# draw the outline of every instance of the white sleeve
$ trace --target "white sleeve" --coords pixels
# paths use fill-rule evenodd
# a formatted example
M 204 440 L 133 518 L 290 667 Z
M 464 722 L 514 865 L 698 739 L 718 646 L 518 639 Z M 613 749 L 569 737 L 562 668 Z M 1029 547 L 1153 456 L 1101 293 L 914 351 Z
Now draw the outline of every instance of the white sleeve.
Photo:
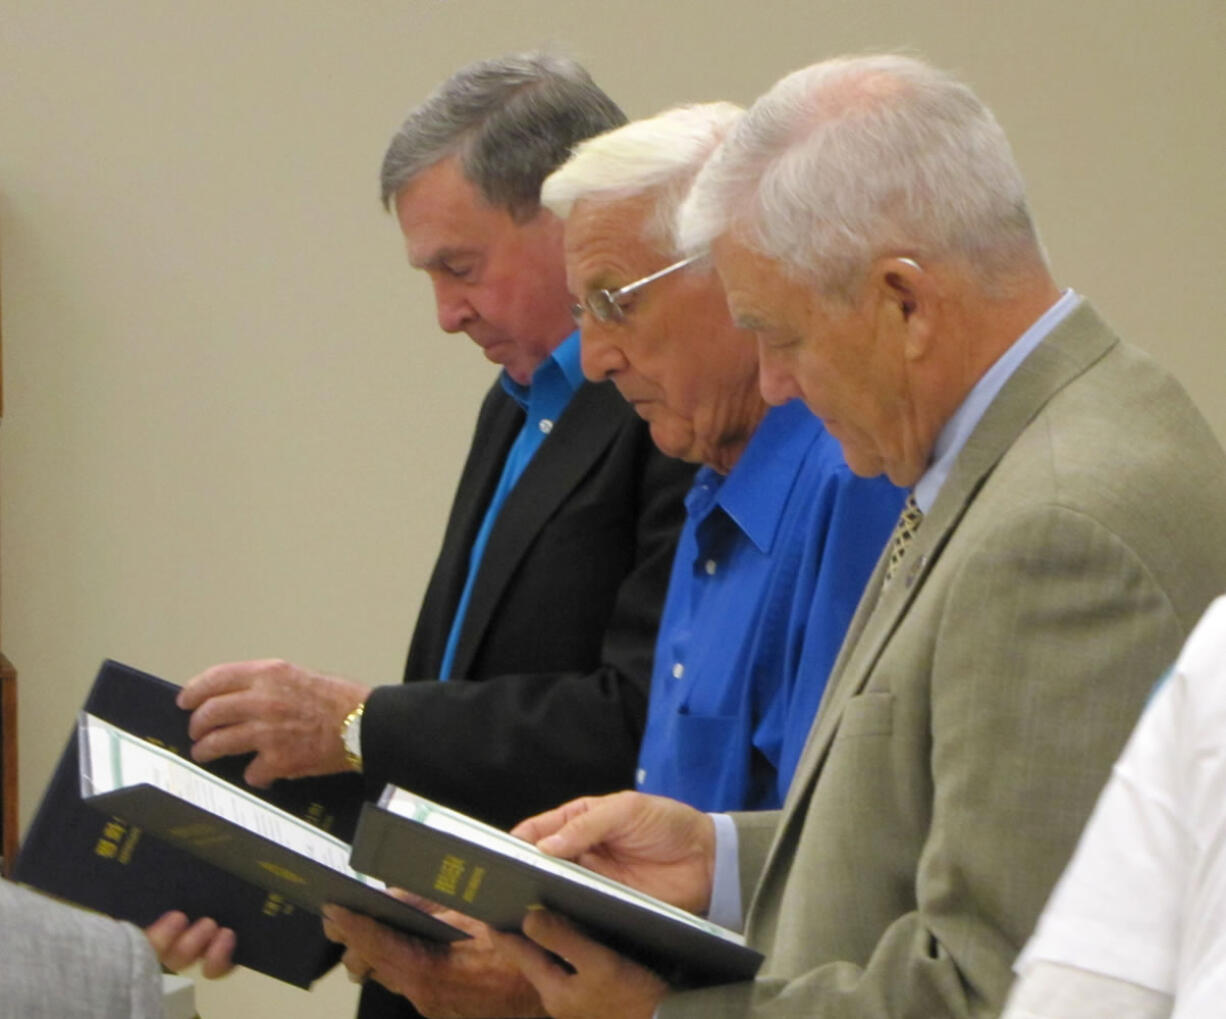
M 1129 982 L 1056 963 L 1040 962 L 1032 966 L 1014 986 L 1001 1019 L 1167 1019 L 1171 1013 L 1172 999 L 1169 995 Z

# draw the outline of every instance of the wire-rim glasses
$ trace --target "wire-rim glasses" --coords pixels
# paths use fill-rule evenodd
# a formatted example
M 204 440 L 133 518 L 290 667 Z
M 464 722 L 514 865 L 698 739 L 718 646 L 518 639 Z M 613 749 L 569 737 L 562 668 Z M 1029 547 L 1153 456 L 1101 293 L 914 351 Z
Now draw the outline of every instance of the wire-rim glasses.
M 598 322 L 605 323 L 623 321 L 628 298 L 641 289 L 658 280 L 692 264 L 700 259 L 703 255 L 696 255 L 681 260 L 616 290 L 601 289 L 590 291 L 581 302 L 572 306 L 572 312 L 577 322 L 585 312 L 590 313 Z

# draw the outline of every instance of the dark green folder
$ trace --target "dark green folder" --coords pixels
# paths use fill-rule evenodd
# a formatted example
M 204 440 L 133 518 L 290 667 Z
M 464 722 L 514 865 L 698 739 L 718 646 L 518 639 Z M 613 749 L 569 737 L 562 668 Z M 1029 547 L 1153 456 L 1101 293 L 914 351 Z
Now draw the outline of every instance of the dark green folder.
M 544 869 L 533 860 L 538 851 L 522 843 L 509 853 L 496 844 L 507 836 L 492 829 L 473 837 L 442 830 L 388 809 L 383 805 L 395 789 L 389 786 L 379 804 L 365 803 L 354 840 L 350 864 L 358 870 L 469 915 L 501 930 L 518 930 L 527 911 L 542 906 L 573 919 L 598 940 L 654 970 L 674 986 L 693 987 L 753 979 L 764 957 L 732 934 L 659 903 L 656 909 L 591 885 L 577 867 L 578 878 Z M 416 797 L 439 814 L 456 813 Z M 469 817 L 463 821 L 488 829 Z

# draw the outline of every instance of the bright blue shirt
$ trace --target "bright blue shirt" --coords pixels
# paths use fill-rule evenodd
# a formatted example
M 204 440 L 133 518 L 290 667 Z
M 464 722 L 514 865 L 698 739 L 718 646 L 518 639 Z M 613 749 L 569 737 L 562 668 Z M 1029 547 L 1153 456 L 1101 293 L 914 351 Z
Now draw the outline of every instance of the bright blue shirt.
M 770 809 L 782 803 L 838 649 L 864 587 L 900 512 L 905 493 L 882 479 L 861 479 L 850 473 L 837 442 L 802 403 L 797 401 L 769 410 L 728 476 L 700 468 L 686 502 L 687 517 L 680 535 L 657 640 L 647 724 L 639 755 L 637 789 L 677 798 L 703 810 Z
M 535 370 L 529 385 L 518 384 L 503 371 L 501 382 L 504 390 L 520 404 L 526 416 L 520 431 L 508 452 L 501 476 L 470 551 L 468 574 L 452 623 L 440 668 L 440 679 L 447 680 L 450 675 L 460 634 L 471 596 L 472 590 L 489 537 L 500 510 L 533 456 L 551 432 L 575 392 L 584 382 L 581 366 L 579 333 L 576 329 Z

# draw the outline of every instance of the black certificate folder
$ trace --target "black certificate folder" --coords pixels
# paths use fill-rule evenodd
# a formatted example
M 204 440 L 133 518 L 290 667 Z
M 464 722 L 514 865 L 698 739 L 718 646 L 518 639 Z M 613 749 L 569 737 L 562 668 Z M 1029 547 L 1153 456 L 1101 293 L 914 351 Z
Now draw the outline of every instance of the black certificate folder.
M 502 930 L 518 930 L 527 911 L 541 906 L 570 917 L 601 942 L 651 968 L 675 985 L 693 987 L 752 979 L 762 960 L 761 954 L 746 946 L 740 935 L 569 862 L 553 858 L 499 830 L 393 786 L 388 786 L 378 804 L 364 804 L 354 841 L 351 864 L 356 869 L 462 912 Z
M 76 725 L 25 837 L 14 875 L 17 880 L 61 898 L 145 927 L 169 909 L 181 909 L 191 917 L 210 916 L 238 933 L 236 963 L 303 988 L 333 967 L 343 949 L 324 938 L 319 918 L 280 892 L 248 882 L 147 831 L 140 821 L 113 808 L 103 814 L 81 794 L 82 764 Z M 83 706 L 88 713 L 187 760 L 189 713 L 176 707 L 177 685 L 109 660 L 101 668 Z M 276 783 L 267 790 L 252 789 L 241 781 L 245 758 L 225 758 L 201 769 L 270 805 L 293 814 L 346 841 L 351 839 L 362 797 L 361 777 L 351 774 Z

